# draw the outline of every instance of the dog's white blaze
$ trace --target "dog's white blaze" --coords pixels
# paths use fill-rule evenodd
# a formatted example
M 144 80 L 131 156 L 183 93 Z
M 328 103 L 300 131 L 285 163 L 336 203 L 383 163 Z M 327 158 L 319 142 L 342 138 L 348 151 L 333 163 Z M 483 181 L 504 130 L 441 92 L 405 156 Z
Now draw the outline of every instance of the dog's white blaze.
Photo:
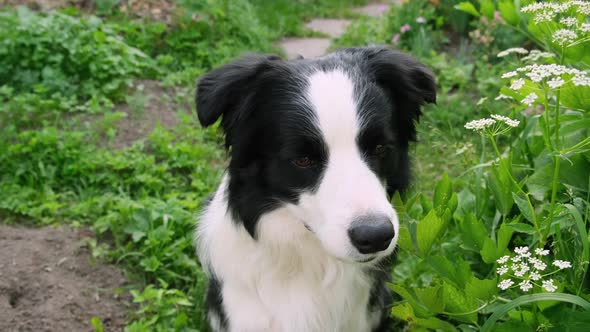
M 361 121 L 359 117 L 358 107 L 354 93 L 354 85 L 350 77 L 341 70 L 327 72 L 319 71 L 310 76 L 307 97 L 316 114 L 317 121 L 328 150 L 328 164 L 317 192 L 303 194 L 297 207 L 292 207 L 292 211 L 300 216 L 316 233 L 327 250 L 338 257 L 345 259 L 360 259 L 360 255 L 349 241 L 348 230 L 354 218 L 371 213 L 388 215 L 393 224 L 396 235 L 388 249 L 379 255 L 389 255 L 395 246 L 399 227 L 396 214 L 387 200 L 383 184 L 362 158 L 357 142 Z

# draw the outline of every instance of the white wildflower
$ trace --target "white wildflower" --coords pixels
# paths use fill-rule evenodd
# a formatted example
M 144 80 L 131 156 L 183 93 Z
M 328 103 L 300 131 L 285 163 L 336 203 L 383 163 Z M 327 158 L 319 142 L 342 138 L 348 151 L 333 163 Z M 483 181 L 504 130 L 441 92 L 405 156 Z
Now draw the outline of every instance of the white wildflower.
M 549 22 L 553 21 L 553 16 L 554 18 L 555 14 L 553 11 L 544 11 L 546 12 L 542 12 L 535 15 L 534 21 L 538 24 L 544 22 Z
M 531 258 L 530 261 L 530 263 L 532 263 L 534 268 L 537 270 L 543 271 L 545 270 L 547 266 L 544 262 L 539 259 L 535 258 Z
M 590 77 L 589 77 L 582 73 L 579 73 L 574 76 L 572 80 L 575 86 L 590 86 Z
M 532 106 L 533 102 L 534 103 L 536 99 L 537 101 L 538 96 L 533 92 L 526 96 L 522 101 L 522 103 L 529 105 L 527 106 Z
M 495 114 L 492 114 L 491 116 L 494 120 L 505 123 L 507 125 L 511 127 L 516 127 L 519 125 L 520 121 L 512 119 L 508 117 Z
M 560 29 L 555 32 L 552 37 L 553 41 L 554 42 L 562 46 L 564 46 L 571 43 L 578 37 L 576 33 L 573 31 L 565 29 Z
M 540 256 L 545 256 L 549 255 L 549 250 L 545 250 L 540 248 L 536 248 L 538 249 L 535 249 L 535 253 Z
M 502 275 L 506 274 L 509 270 L 507 266 L 503 265 L 504 266 L 499 267 L 497 270 L 498 275 Z
M 527 273 L 530 269 L 530 267 L 525 263 L 520 263 L 522 264 L 513 265 L 514 274 L 518 277 L 523 277 L 525 273 Z
M 511 71 L 511 72 L 504 73 L 501 77 L 502 78 L 508 78 L 513 77 L 519 74 L 515 71 Z
M 537 50 L 531 50 L 529 54 L 521 59 L 524 61 L 530 61 L 534 62 L 539 60 L 542 58 L 550 58 L 556 56 L 552 53 L 548 52 L 544 52 Z
M 497 54 L 497 57 L 504 57 L 512 53 L 524 54 L 528 54 L 528 50 L 527 50 L 523 48 L 509 48 Z
M 566 82 L 560 77 L 554 77 L 547 82 L 547 83 L 549 87 L 555 89 L 560 87 Z
M 510 89 L 514 90 L 516 91 L 520 89 L 524 86 L 525 82 L 525 80 L 521 78 L 518 79 L 512 82 L 512 86 L 511 84 Z
M 424 17 L 420 16 L 421 17 L 416 18 L 416 22 L 419 23 L 423 24 L 424 22 L 425 24 L 426 20 Z
M 515 262 L 520 262 L 521 260 L 521 256 L 516 256 L 511 259 L 511 261 L 517 263 Z
M 511 256 L 506 255 L 502 257 L 497 260 L 498 265 L 499 264 L 503 264 L 507 262 L 510 257 Z
M 581 29 L 579 30 L 585 33 L 589 33 L 590 31 L 590 23 L 582 23 L 579 29 Z
M 523 280 L 523 281 L 519 283 L 520 289 L 525 292 L 528 292 L 531 288 L 532 290 L 533 286 L 530 280 Z
M 495 120 L 487 118 L 483 118 L 485 119 L 474 120 L 469 122 L 464 125 L 465 128 L 468 129 L 476 131 L 480 131 L 495 124 L 496 122 Z
M 541 279 L 542 276 L 538 273 L 538 272 L 534 271 L 530 273 L 530 279 L 536 281 L 540 279 Z
M 553 265 L 558 267 L 560 269 L 570 268 L 572 266 L 570 262 L 568 261 L 559 260 L 555 260 L 553 263 Z
M 583 15 L 590 15 L 590 2 L 586 1 L 573 1 L 573 2 L 577 7 L 578 14 L 579 13 Z
M 496 100 L 508 99 L 512 99 L 512 97 L 505 95 L 500 93 L 495 99 Z
M 505 290 L 511 287 L 514 283 L 511 279 L 504 279 L 506 280 L 502 280 L 497 286 L 503 290 Z
M 521 256 L 523 256 L 529 252 L 529 248 L 526 246 L 522 246 L 524 247 L 516 247 L 514 250 L 515 253 Z
M 570 27 L 577 24 L 577 19 L 573 17 L 563 17 L 562 19 L 561 17 L 560 23 L 561 23 L 569 27 Z
M 554 283 L 553 279 L 548 279 L 550 280 L 545 280 L 542 282 L 542 286 L 546 291 L 550 292 L 554 292 L 557 290 L 557 286 L 554 285 Z

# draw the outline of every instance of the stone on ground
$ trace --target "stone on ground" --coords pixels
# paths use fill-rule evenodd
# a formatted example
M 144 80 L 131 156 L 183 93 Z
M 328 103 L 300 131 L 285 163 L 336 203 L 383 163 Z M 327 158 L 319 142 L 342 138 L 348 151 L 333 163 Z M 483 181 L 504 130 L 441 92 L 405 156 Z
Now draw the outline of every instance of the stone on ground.
M 351 22 L 350 20 L 342 19 L 313 19 L 305 25 L 307 28 L 316 31 L 321 32 L 325 34 L 330 36 L 331 38 L 335 38 L 339 36 L 345 32 L 347 27 Z
M 369 4 L 365 6 L 352 9 L 354 13 L 355 12 L 369 16 L 377 17 L 380 16 L 389 9 L 389 5 L 381 3 L 372 3 L 374 4 Z
M 326 53 L 330 46 L 331 40 L 327 38 L 287 38 L 281 42 L 281 46 L 287 55 L 288 59 L 293 59 L 299 56 L 306 58 L 312 58 L 320 56 Z

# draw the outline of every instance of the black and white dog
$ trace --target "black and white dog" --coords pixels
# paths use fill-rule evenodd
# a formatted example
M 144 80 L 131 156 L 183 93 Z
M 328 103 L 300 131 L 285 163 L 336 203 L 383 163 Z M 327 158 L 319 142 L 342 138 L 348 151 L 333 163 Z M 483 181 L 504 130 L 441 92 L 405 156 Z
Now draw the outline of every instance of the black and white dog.
M 390 270 L 389 259 L 396 245 L 399 225 L 396 214 L 386 195 L 407 188 L 409 177 L 408 143 L 415 139 L 415 124 L 423 104 L 435 102 L 436 92 L 433 74 L 413 57 L 382 47 L 344 49 L 316 59 L 303 59 L 287 62 L 276 56 L 251 55 L 211 71 L 199 80 L 196 99 L 199 120 L 203 126 L 209 126 L 220 118 L 231 160 L 219 187 L 200 218 L 196 233 L 196 241 L 199 258 L 210 279 L 207 299 L 209 323 L 214 331 L 280 332 L 284 331 L 303 332 L 376 331 L 384 328 L 389 311 L 390 295 L 386 284 Z

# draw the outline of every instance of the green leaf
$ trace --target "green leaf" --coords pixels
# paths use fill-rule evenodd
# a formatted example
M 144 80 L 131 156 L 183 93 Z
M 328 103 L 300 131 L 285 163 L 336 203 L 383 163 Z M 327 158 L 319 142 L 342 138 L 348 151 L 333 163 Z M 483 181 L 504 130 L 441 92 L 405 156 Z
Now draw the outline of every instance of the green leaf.
M 422 256 L 426 256 L 430 250 L 436 239 L 438 239 L 446 228 L 446 224 L 439 218 L 434 210 L 430 210 L 430 212 L 418 223 L 417 228 L 416 238 L 419 250 Z
M 479 252 L 483 248 L 485 239 L 488 238 L 488 233 L 486 228 L 482 221 L 477 219 L 473 214 L 469 213 L 459 224 L 461 231 L 461 236 L 463 241 L 463 245 L 466 247 Z
M 392 315 L 405 321 L 412 321 L 416 318 L 412 309 L 411 305 L 409 303 L 405 303 L 403 304 L 394 306 L 391 310 Z
M 430 330 L 449 332 L 456 332 L 457 330 L 453 325 L 447 322 L 435 317 L 430 317 L 428 318 L 417 318 L 412 325 L 428 328 Z
M 435 286 L 423 288 L 418 288 L 414 290 L 419 301 L 431 312 L 437 314 L 443 312 L 444 310 L 443 294 L 442 285 Z
M 455 10 L 456 9 L 467 13 L 477 17 L 480 17 L 480 13 L 477 10 L 473 5 L 472 3 L 468 2 L 462 2 L 454 6 Z
M 430 312 L 427 307 L 420 302 L 415 296 L 415 295 L 411 293 L 406 289 L 400 285 L 393 284 L 389 284 L 389 286 L 393 291 L 399 295 L 410 304 L 414 313 L 419 317 L 431 317 L 434 313 Z
M 449 200 L 447 206 L 451 213 L 451 214 L 455 212 L 458 206 L 458 197 L 457 193 L 453 192 L 450 199 Z
M 466 285 L 465 292 L 467 297 L 473 297 L 478 299 L 482 301 L 489 301 L 493 299 L 497 295 L 498 291 L 496 280 L 492 279 L 487 279 L 481 280 L 474 276 L 473 275 L 470 281 Z
M 518 26 L 520 23 L 521 19 L 518 12 L 517 11 L 512 0 L 504 0 L 498 4 L 498 8 L 500 12 L 501 17 L 509 24 L 513 26 Z
M 452 264 L 447 257 L 441 256 L 432 256 L 425 259 L 426 263 L 430 265 L 444 280 L 450 282 L 458 288 L 464 288 L 466 284 L 473 276 L 470 265 L 461 258 L 455 258 Z
M 401 224 L 399 230 L 399 236 L 397 244 L 400 248 L 410 252 L 414 252 L 414 245 L 412 240 L 411 235 L 406 225 Z
M 433 202 L 434 207 L 444 209 L 449 201 L 451 197 L 452 193 L 452 184 L 449 178 L 447 173 L 444 173 L 442 179 L 437 183 L 434 191 Z
M 575 86 L 572 82 L 568 81 L 561 89 L 560 102 L 562 105 L 569 108 L 582 110 L 588 112 L 590 109 L 590 87 L 586 86 Z M 589 44 L 588 42 L 583 44 Z M 587 51 L 590 53 L 590 50 Z
M 524 295 L 517 298 L 508 303 L 496 308 L 491 316 L 485 322 L 480 331 L 483 332 L 491 332 L 498 320 L 510 311 L 520 306 L 530 303 L 542 301 L 549 301 L 553 300 L 575 304 L 576 305 L 587 311 L 590 310 L 590 302 L 589 302 L 578 296 L 569 294 L 557 293 L 536 293 L 538 294 Z
M 509 170 L 506 169 L 508 166 L 501 162 L 499 168 L 492 168 L 492 171 L 488 178 L 488 183 L 493 195 L 496 202 L 496 207 L 500 212 L 503 216 L 507 216 L 510 212 L 514 203 L 512 195 L 512 183 L 510 179 Z
M 507 226 L 516 232 L 521 233 L 530 234 L 534 234 L 537 232 L 535 228 L 531 225 L 518 222 L 514 223 L 507 224 Z
M 534 209 L 533 211 L 531 207 L 529 207 L 528 203 L 525 198 L 523 198 L 519 195 L 515 194 L 517 193 L 512 192 L 512 194 L 514 201 L 522 214 L 526 219 L 532 222 L 534 221 Z
M 103 332 L 103 325 L 99 317 L 94 316 L 96 317 L 92 317 L 90 321 L 91 325 L 94 327 L 94 332 Z
M 480 0 L 480 8 L 481 14 L 485 16 L 489 19 L 493 19 L 494 18 L 495 8 L 494 4 L 492 0 Z
M 397 191 L 395 191 L 392 198 L 392 204 L 398 215 L 404 215 L 405 213 L 405 209 L 404 204 L 399 192 Z
M 419 194 L 420 202 L 420 203 L 422 207 L 422 211 L 430 211 L 433 209 L 433 205 L 431 204 L 429 199 L 426 195 L 422 194 Z
M 574 220 L 576 224 L 577 232 L 578 230 L 579 239 L 583 245 L 582 261 L 586 261 L 590 260 L 590 253 L 588 233 L 586 227 L 586 225 L 583 220 L 582 216 L 575 206 L 567 204 L 562 205 L 567 208 Z
M 394 306 L 391 310 L 391 314 L 396 317 L 409 323 L 409 326 L 412 331 L 417 331 L 419 327 L 427 328 L 433 330 L 439 330 L 447 332 L 456 332 L 457 330 L 453 325 L 447 322 L 441 320 L 435 317 L 421 318 L 415 315 L 410 304 L 407 303 L 403 304 Z
M 444 282 L 443 285 L 443 294 L 445 305 L 445 311 L 453 314 L 453 318 L 464 322 L 473 323 L 477 323 L 477 312 L 471 312 L 478 308 L 477 301 L 472 297 L 468 297 L 464 292 L 448 283 Z
M 484 262 L 488 264 L 492 264 L 499 258 L 504 255 L 510 240 L 514 231 L 510 227 L 505 224 L 502 224 L 499 229 L 497 235 L 497 244 L 489 238 L 484 239 L 484 245 L 480 253 L 482 258 Z

